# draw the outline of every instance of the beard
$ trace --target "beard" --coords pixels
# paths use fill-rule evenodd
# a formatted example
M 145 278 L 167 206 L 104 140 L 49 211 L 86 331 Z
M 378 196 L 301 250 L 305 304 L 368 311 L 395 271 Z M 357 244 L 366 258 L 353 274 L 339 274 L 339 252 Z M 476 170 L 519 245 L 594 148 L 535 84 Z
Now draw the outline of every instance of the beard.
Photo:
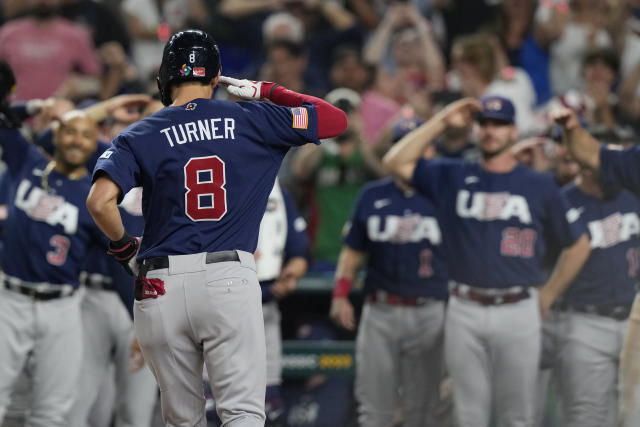
M 33 17 L 38 20 L 46 20 L 51 18 L 57 16 L 59 12 L 59 8 L 55 6 L 39 6 L 35 7 L 28 11 L 28 15 Z

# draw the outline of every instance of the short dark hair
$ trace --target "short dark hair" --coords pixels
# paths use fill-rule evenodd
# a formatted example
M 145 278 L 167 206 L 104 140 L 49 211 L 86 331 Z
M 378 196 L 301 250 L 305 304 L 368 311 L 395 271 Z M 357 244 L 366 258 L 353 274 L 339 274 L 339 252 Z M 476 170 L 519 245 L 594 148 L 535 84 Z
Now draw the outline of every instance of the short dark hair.
M 278 39 L 271 42 L 268 46 L 268 50 L 270 51 L 277 48 L 281 48 L 285 50 L 292 56 L 298 58 L 304 55 L 305 51 L 304 46 L 300 43 L 295 42 L 290 40 L 282 39 Z
M 590 65 L 600 62 L 604 63 L 607 66 L 616 74 L 618 73 L 619 69 L 619 59 L 617 54 L 614 50 L 606 48 L 600 48 L 598 49 L 594 49 L 589 51 L 584 55 L 582 64 L 583 68 Z

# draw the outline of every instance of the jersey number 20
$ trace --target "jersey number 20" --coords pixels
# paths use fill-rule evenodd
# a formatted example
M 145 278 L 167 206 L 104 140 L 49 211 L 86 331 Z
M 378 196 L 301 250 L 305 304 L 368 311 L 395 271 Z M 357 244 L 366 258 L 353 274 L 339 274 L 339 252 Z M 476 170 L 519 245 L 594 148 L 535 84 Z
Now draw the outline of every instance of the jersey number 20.
M 227 210 L 225 182 L 226 182 L 225 171 L 225 163 L 217 156 L 191 158 L 184 167 L 185 187 L 187 190 L 185 194 L 185 207 L 186 215 L 193 221 L 218 221 L 226 214 Z

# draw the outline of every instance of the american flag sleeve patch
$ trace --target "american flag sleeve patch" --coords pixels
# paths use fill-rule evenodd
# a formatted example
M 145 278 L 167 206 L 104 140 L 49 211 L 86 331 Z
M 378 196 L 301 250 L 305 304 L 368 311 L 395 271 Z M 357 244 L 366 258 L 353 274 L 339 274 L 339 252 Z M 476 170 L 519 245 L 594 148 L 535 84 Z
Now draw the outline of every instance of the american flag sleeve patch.
M 296 107 L 291 109 L 293 118 L 293 122 L 292 127 L 295 129 L 308 129 L 308 113 L 306 107 Z

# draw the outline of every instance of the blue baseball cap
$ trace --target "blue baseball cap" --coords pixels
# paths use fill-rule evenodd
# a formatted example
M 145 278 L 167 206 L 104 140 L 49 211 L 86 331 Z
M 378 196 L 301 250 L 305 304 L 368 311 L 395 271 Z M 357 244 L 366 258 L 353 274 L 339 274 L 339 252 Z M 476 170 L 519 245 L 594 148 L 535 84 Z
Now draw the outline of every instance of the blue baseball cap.
M 391 131 L 391 142 L 395 143 L 401 140 L 407 134 L 425 122 L 420 117 L 416 116 L 414 111 L 408 109 L 402 112 L 402 117 L 395 122 Z
M 504 97 L 492 95 L 481 97 L 480 102 L 483 110 L 477 114 L 476 120 L 490 119 L 499 120 L 510 123 L 515 123 L 515 108 L 512 102 L 508 99 Z

